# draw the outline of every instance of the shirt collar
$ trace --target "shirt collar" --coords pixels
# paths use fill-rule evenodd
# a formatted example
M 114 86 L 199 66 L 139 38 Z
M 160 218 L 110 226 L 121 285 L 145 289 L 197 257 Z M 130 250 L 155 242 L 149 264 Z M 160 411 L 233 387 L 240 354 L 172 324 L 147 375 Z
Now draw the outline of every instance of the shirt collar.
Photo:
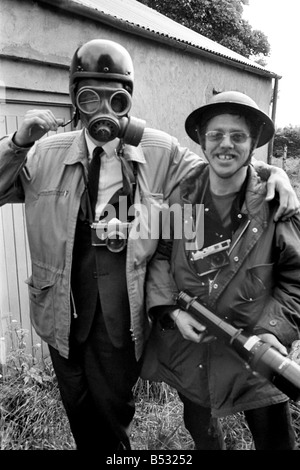
M 90 137 L 85 128 L 85 137 L 88 151 L 88 155 L 89 159 L 92 157 L 94 149 L 98 146 L 102 147 L 107 157 L 107 158 L 111 158 L 115 156 L 116 154 L 116 150 L 118 147 L 120 141 L 119 138 L 115 138 L 114 140 L 107 142 L 101 145 L 96 145 Z
M 142 149 L 140 145 L 137 147 L 129 145 L 125 145 L 124 151 L 124 155 L 127 160 L 131 161 L 135 161 L 141 163 L 146 163 L 145 157 L 143 153 Z M 107 158 L 111 158 L 117 155 L 117 151 L 120 141 L 119 137 L 115 139 L 102 145 L 101 146 L 105 152 Z M 87 147 L 88 151 L 88 158 L 91 160 L 94 148 L 97 146 L 93 141 L 87 132 L 86 128 L 84 128 L 84 134 Z

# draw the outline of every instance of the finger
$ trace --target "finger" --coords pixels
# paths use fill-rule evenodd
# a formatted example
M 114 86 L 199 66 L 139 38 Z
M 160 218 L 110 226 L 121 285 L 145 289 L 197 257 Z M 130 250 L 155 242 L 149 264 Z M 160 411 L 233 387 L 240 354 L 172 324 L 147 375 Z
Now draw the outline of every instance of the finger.
M 196 331 L 199 333 L 205 332 L 206 331 L 206 327 L 202 324 L 197 321 L 192 319 L 190 323 L 191 327 Z
M 290 208 L 285 211 L 284 217 L 290 218 L 291 217 L 295 215 L 300 213 L 300 205 L 298 199 L 297 200 L 291 201 L 290 204 Z
M 206 343 L 216 340 L 216 337 L 212 335 L 206 334 L 203 336 L 203 340 L 202 338 L 201 342 Z
M 52 131 L 53 130 L 57 130 L 57 128 L 63 124 L 64 124 L 64 120 L 60 118 L 56 118 L 51 111 L 48 115 L 47 113 L 47 118 L 49 125 Z
M 289 207 L 288 202 L 288 198 L 282 196 L 280 199 L 280 204 L 274 216 L 274 221 L 276 222 L 282 218 L 284 217 L 288 217 Z
M 283 215 L 285 210 L 286 209 L 281 206 L 280 206 L 276 212 L 274 216 L 274 222 L 278 222 L 278 220 L 282 219 L 283 221 Z
M 287 348 L 276 339 L 277 338 L 272 337 L 270 338 L 268 338 L 267 341 L 268 342 L 283 355 L 285 356 L 289 354 L 288 353 Z
M 193 330 L 189 330 L 188 332 L 182 332 L 182 334 L 183 338 L 189 341 L 196 342 L 194 343 L 198 343 L 202 340 L 201 339 L 203 333 L 197 333 L 197 332 Z
M 64 122 L 63 121 L 62 119 L 56 119 L 54 115 L 51 110 L 41 110 L 43 111 L 35 110 L 30 111 L 32 112 L 28 112 L 27 118 L 29 123 L 36 124 L 38 125 L 47 132 L 51 130 L 56 131 L 60 123 Z
M 279 350 L 279 353 L 280 351 L 282 355 L 287 356 L 288 354 L 287 349 L 283 346 L 281 346 Z
M 277 344 L 277 342 L 273 344 L 273 347 L 279 351 L 282 355 L 287 356 L 288 354 L 288 352 L 285 346 L 284 346 L 280 343 L 278 342 Z
M 286 212 L 280 219 L 281 222 L 288 222 L 292 216 L 296 214 L 298 212 L 296 211 L 288 211 L 290 212 Z
M 201 325 L 200 324 L 200 328 L 198 328 L 190 324 L 184 329 L 181 329 L 181 332 L 184 338 L 190 341 L 192 341 L 198 343 L 200 342 L 202 338 L 206 333 L 206 328 Z
M 202 332 L 199 332 L 195 338 L 197 343 L 204 342 L 204 340 L 207 335 L 206 331 Z
M 29 131 L 30 135 L 34 130 L 41 130 L 46 131 L 46 128 L 47 126 L 44 119 L 37 117 L 35 119 L 29 122 L 28 121 Z
M 55 131 L 58 129 L 59 125 L 62 120 L 61 119 L 57 120 L 54 115 L 50 112 L 48 113 L 46 113 L 45 116 L 43 116 L 45 123 L 44 127 L 46 127 L 48 131 Z
M 200 332 L 196 332 L 198 337 L 197 342 L 206 343 L 210 342 L 216 339 L 216 337 L 208 333 L 207 329 L 204 329 L 206 330 Z
M 282 211 L 280 211 L 280 206 L 274 217 L 275 222 L 276 221 L 280 219 L 281 221 L 285 222 L 287 221 L 293 216 L 300 213 L 300 209 L 298 200 L 294 201 L 291 201 L 288 207 L 284 208 L 283 206 Z M 275 217 L 277 217 L 277 220 L 275 220 Z
M 275 196 L 275 183 L 271 182 L 273 181 L 268 181 L 267 184 L 267 188 L 266 201 L 268 201 L 272 200 Z

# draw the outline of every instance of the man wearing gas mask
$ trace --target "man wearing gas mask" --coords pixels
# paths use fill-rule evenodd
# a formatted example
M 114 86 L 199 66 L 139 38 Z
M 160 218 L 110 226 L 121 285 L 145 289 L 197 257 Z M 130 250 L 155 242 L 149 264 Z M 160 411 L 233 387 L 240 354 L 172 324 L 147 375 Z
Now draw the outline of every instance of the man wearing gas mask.
M 274 123 L 248 95 L 234 91 L 227 91 L 212 97 L 207 104 L 193 111 L 186 120 L 185 127 L 188 135 L 201 146 L 209 164 L 192 170 L 168 198 L 170 206 L 191 204 L 194 224 L 202 234 L 196 232 L 193 245 L 186 236 L 161 239 L 157 251 L 148 266 L 147 291 L 147 306 L 154 323 L 141 375 L 149 380 L 164 381 L 176 388 L 184 405 L 184 420 L 198 450 L 226 450 L 218 418 L 243 411 L 252 434 L 256 450 L 295 450 L 295 439 L 286 391 L 292 388 L 277 388 L 266 371 L 266 364 L 253 372 L 242 351 L 253 352 L 263 340 L 264 344 L 256 358 L 258 362 L 270 346 L 283 355 L 277 372 L 282 375 L 292 343 L 300 338 L 300 217 L 296 214 L 287 222 L 273 222 L 278 205 L 276 200 L 265 202 L 266 184 L 260 179 L 250 163 L 252 155 L 256 148 L 266 144 L 274 134 Z M 244 348 L 234 349 L 234 335 L 226 342 L 226 327 L 235 326 L 237 336 L 242 332 L 249 336 Z M 207 317 L 199 315 L 189 308 L 195 298 L 206 310 Z M 211 315 L 207 311 L 215 315 L 215 325 L 224 325 L 224 330 L 204 321 Z M 201 205 L 203 217 L 201 224 L 196 223 Z M 184 227 L 187 220 L 184 216 L 181 221 Z M 183 297 L 187 303 L 179 303 Z
M 49 131 L 55 131 L 64 123 L 47 110 L 33 110 L 27 113 L 22 124 L 16 133 L 0 140 L 0 203 L 25 202 L 27 227 L 33 272 L 28 280 L 31 321 L 37 333 L 48 345 L 77 449 L 102 449 L 107 452 L 130 448 L 130 427 L 134 414 L 134 404 L 132 389 L 139 375 L 140 367 L 139 362 L 151 326 L 144 308 L 144 283 L 148 261 L 157 249 L 157 237 L 150 237 L 153 223 L 148 214 L 158 213 L 173 189 L 189 170 L 202 162 L 198 156 L 179 145 L 176 139 L 163 132 L 145 127 L 144 121 L 129 116 L 134 82 L 133 64 L 127 50 L 115 42 L 96 39 L 84 44 L 75 52 L 70 69 L 70 96 L 75 109 L 74 124 L 81 120 L 83 129 L 39 139 Z M 271 194 L 275 187 L 279 191 L 282 203 L 280 213 L 288 217 L 298 209 L 299 203 L 286 175 L 280 170 L 261 164 L 264 175 L 266 168 L 272 182 Z

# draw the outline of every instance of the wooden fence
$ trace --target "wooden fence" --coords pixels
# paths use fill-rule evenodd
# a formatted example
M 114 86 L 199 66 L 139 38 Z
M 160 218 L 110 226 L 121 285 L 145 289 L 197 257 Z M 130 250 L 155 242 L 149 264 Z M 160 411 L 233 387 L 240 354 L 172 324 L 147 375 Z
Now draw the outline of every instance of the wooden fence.
M 34 331 L 30 323 L 29 308 L 29 299 L 27 285 L 25 282 L 31 273 L 31 263 L 27 237 L 25 217 L 23 204 L 8 204 L 0 209 L 0 258 L 1 262 L 0 271 L 0 297 L 1 301 L 0 308 L 0 324 L 1 352 L 0 363 L 6 363 L 7 355 L 17 348 L 24 348 L 28 354 L 32 354 L 41 357 L 47 354 L 47 349 L 41 340 Z
M 31 261 L 27 236 L 24 204 L 8 204 L 0 208 L 0 364 L 6 364 L 8 355 L 18 348 L 24 348 L 25 352 L 39 358 L 46 358 L 48 354 L 48 349 L 46 345 L 35 332 L 31 325 L 29 311 L 29 295 L 26 280 L 31 275 Z M 33 108 L 31 103 L 5 103 L 0 103 L 0 137 L 15 132 L 19 127 L 27 110 Z M 66 121 L 70 119 L 71 113 L 71 107 L 66 105 L 60 106 L 56 104 L 51 106 L 47 104 L 47 109 L 51 109 L 57 117 L 61 117 Z M 63 128 L 59 128 L 58 132 L 64 132 L 72 129 L 70 125 Z M 35 108 L 46 108 L 42 104 L 38 106 L 35 102 Z

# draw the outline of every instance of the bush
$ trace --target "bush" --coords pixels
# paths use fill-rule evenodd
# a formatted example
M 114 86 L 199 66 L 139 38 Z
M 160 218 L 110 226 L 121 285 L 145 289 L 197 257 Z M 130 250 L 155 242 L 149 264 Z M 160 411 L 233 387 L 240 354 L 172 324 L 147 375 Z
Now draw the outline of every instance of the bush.
M 284 148 L 287 145 L 287 157 L 295 157 L 300 155 L 300 127 L 294 127 L 290 125 L 286 127 L 277 129 L 275 134 L 273 146 L 273 156 L 277 158 L 283 156 Z

